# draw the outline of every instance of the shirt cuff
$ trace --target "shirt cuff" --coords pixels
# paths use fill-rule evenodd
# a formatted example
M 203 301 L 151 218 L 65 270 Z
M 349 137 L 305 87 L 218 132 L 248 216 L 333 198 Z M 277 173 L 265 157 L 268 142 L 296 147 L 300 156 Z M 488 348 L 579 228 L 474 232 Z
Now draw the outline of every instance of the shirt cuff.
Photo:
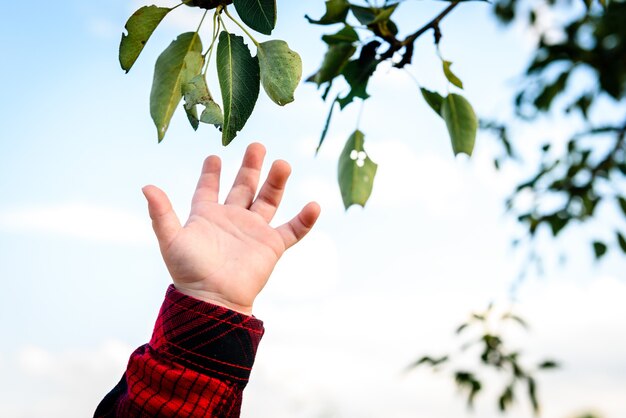
M 154 351 L 187 368 L 222 379 L 226 379 L 243 386 L 247 383 L 254 361 L 258 345 L 264 332 L 263 322 L 252 316 L 248 316 L 234 311 L 193 298 L 176 290 L 171 284 L 166 293 L 149 345 Z

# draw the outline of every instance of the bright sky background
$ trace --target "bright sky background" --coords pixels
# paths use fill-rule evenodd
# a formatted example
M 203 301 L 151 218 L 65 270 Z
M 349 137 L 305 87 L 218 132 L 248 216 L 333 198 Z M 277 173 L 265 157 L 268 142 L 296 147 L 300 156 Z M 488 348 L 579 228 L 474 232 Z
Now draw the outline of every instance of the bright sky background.
M 254 309 L 267 328 L 245 396 L 242 417 L 348 417 L 465 417 L 465 403 L 446 374 L 435 375 L 425 369 L 404 375 L 406 365 L 423 354 L 439 354 L 459 345 L 452 332 L 472 310 L 481 310 L 492 300 L 503 310 L 509 305 L 508 290 L 520 267 L 520 258 L 509 246 L 517 227 L 503 214 L 503 198 L 524 170 L 515 167 L 496 173 L 491 161 L 495 146 L 488 136 L 479 136 L 473 159 L 453 158 L 444 124 L 424 103 L 414 82 L 406 73 L 379 69 L 368 91 L 375 97 L 364 108 L 360 126 L 366 135 L 366 148 L 380 168 L 368 209 L 355 208 L 344 212 L 336 183 L 336 160 L 343 144 L 355 127 L 359 105 L 337 114 L 320 156 L 313 154 L 328 109 L 311 83 L 300 86 L 294 103 L 279 109 L 262 93 L 249 124 L 228 149 L 221 146 L 217 130 L 204 126 L 194 134 L 180 108 L 163 143 L 158 144 L 147 106 L 155 58 L 179 33 L 196 27 L 200 13 L 182 8 L 167 17 L 128 76 L 118 67 L 117 50 L 124 22 L 143 1 L 7 1 L 0 15 L 2 101 L 0 107 L 0 310 L 1 339 L 0 360 L 0 416 L 11 418 L 69 418 L 90 416 L 101 398 L 118 382 L 131 351 L 148 340 L 169 279 L 153 237 L 140 187 L 151 182 L 165 189 L 184 218 L 203 158 L 212 152 L 222 156 L 225 168 L 223 190 L 231 183 L 246 145 L 255 140 L 266 144 L 270 159 L 285 158 L 295 168 L 277 224 L 287 219 L 309 200 L 317 200 L 324 210 L 316 230 L 283 258 Z M 565 418 L 592 409 L 610 418 L 626 417 L 626 285 L 623 259 L 612 251 L 601 265 L 593 262 L 588 239 L 602 233 L 602 220 L 591 227 L 569 233 L 549 246 L 548 259 L 556 260 L 562 251 L 569 256 L 567 264 L 549 263 L 544 277 L 529 276 L 520 289 L 515 310 L 531 322 L 531 334 L 510 334 L 528 362 L 556 356 L 565 366 L 538 378 L 545 418 Z M 460 6 L 443 24 L 442 52 L 466 84 L 465 94 L 481 116 L 504 117 L 509 114 L 511 97 L 534 36 L 520 29 L 504 30 L 495 23 L 487 4 L 478 2 Z M 320 29 L 306 24 L 303 15 L 320 16 L 323 1 L 292 2 L 280 0 L 276 38 L 283 38 L 303 56 L 305 77 L 314 72 L 324 53 Z M 446 85 L 429 34 L 421 38 L 411 74 L 426 86 L 445 92 Z M 543 139 L 563 135 L 569 128 L 547 119 L 515 133 L 527 154 Z M 429 19 L 445 5 L 438 2 L 407 2 L 398 13 L 400 27 L 408 30 Z M 498 417 L 492 391 L 480 395 L 473 417 Z M 530 417 L 524 393 L 510 417 Z M 608 208 L 600 219 L 616 218 Z

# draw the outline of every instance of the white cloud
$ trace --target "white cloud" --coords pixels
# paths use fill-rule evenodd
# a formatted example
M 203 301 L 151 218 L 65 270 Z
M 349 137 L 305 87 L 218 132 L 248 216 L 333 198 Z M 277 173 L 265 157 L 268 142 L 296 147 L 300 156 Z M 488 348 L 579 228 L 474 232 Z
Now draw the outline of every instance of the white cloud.
M 10 231 L 44 233 L 92 241 L 136 245 L 153 244 L 154 240 L 150 228 L 150 223 L 147 217 L 143 218 L 129 212 L 117 208 L 100 206 L 79 202 L 69 202 L 50 206 L 7 209 L 0 211 L 0 229 Z
M 36 418 L 40 417 L 57 418 L 68 418 L 92 416 L 98 403 L 104 396 L 120 379 L 133 348 L 121 341 L 109 340 L 92 349 L 71 349 L 59 352 L 54 352 L 39 346 L 31 345 L 23 347 L 14 355 L 14 359 L 3 372 L 4 379 L 0 384 L 0 405 L 2 405 L 2 415 L 18 418 Z

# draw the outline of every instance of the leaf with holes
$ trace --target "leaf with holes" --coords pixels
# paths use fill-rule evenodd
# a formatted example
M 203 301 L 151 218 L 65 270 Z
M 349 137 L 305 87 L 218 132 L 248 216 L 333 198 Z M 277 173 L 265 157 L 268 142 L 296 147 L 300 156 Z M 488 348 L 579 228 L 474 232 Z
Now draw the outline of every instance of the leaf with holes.
M 243 41 L 243 37 L 234 35 L 222 30 L 219 36 L 216 56 L 218 75 L 224 107 L 224 118 L 222 130 L 222 144 L 226 147 L 243 127 L 252 113 L 258 97 L 260 86 L 259 63 L 257 57 L 252 57 L 248 48 Z
M 286 42 L 281 40 L 272 40 L 258 44 L 258 57 L 259 61 L 261 82 L 268 96 L 276 103 L 281 106 L 294 101 L 294 92 L 300 81 L 302 73 L 302 62 L 300 57 L 295 51 L 291 50 Z
M 369 157 L 364 148 L 364 134 L 357 129 L 350 137 L 346 143 L 342 152 L 339 158 L 338 171 L 338 180 L 344 205 L 346 210 L 351 206 L 355 204 L 364 207 L 372 192 L 373 184 L 377 169 L 377 165 Z
M 148 40 L 156 28 L 162 20 L 171 10 L 170 8 L 163 8 L 152 5 L 142 7 L 135 12 L 128 20 L 125 26 L 128 34 L 122 34 L 119 50 L 119 59 L 122 69 L 128 73 L 143 49 Z
M 450 82 L 454 85 L 462 89 L 463 89 L 463 84 L 461 80 L 452 72 L 450 68 L 452 64 L 452 62 L 443 60 L 443 68 L 444 74 L 448 80 Z
M 200 69 L 187 67 L 192 63 L 196 65 L 202 61 L 202 46 L 200 38 L 194 31 L 179 35 L 158 58 L 155 65 L 155 69 L 150 99 L 150 112 L 157 129 L 159 143 L 163 139 L 175 110 L 182 98 L 182 86 L 191 79 L 190 74 L 199 73 Z
M 441 114 L 446 123 L 449 132 L 454 153 L 457 155 L 460 153 L 465 153 L 470 157 L 474 147 L 478 124 L 477 118 L 471 105 L 463 96 L 456 94 L 450 94 L 444 99 L 441 110 Z
M 185 103 L 184 107 L 190 122 L 196 130 L 200 121 L 204 123 L 212 124 L 219 128 L 223 123 L 223 115 L 220 107 L 214 100 L 208 88 L 204 75 L 197 75 L 183 86 L 183 92 Z M 197 105 L 202 105 L 205 107 L 199 119 L 197 115 Z
M 257 31 L 266 35 L 270 35 L 276 24 L 277 17 L 276 0 L 234 0 L 233 2 L 237 12 L 245 24 L 256 31 Z
M 318 20 L 313 19 L 306 15 L 305 14 L 305 18 L 312 24 L 327 25 L 341 22 L 345 22 L 350 7 L 350 3 L 346 0 L 329 0 L 325 2 L 326 7 L 326 11 L 324 15 Z

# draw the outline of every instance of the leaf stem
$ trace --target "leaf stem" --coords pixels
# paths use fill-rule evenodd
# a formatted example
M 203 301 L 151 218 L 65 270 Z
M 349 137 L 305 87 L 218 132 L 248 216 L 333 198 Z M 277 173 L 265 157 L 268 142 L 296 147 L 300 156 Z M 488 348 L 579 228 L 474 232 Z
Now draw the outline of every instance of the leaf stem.
M 361 100 L 361 104 L 357 118 L 356 129 L 356 130 L 360 130 L 360 125 L 364 109 L 365 101 L 366 100 Z
M 246 29 L 242 24 L 231 16 L 226 7 L 223 8 L 224 12 L 230 20 L 231 20 L 238 25 L 241 30 L 248 36 L 257 47 L 259 47 L 259 43 Z
M 185 4 L 187 4 L 191 2 L 193 0 L 183 0 L 182 2 L 175 6 L 170 9 L 170 11 L 171 11 Z
M 203 15 L 199 24 L 195 33 L 198 34 L 201 27 L 208 12 L 208 10 L 206 10 Z
M 206 62 L 203 72 L 206 75 L 211 58 L 215 43 L 219 33 L 221 26 L 221 22 L 218 18 L 218 12 L 216 11 L 213 16 L 213 28 L 212 41 L 209 48 L 205 54 L 205 58 Z

